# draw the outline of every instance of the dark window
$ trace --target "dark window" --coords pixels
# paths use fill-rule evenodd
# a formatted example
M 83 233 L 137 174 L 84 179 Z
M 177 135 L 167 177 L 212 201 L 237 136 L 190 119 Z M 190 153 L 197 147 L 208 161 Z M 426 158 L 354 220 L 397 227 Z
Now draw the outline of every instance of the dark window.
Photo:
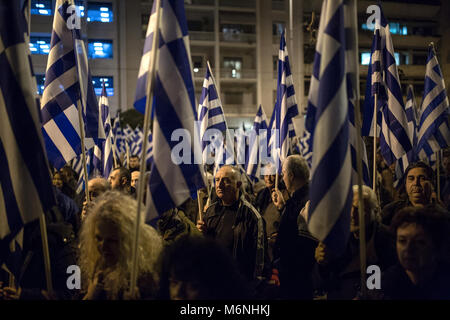
M 42 95 L 44 90 L 45 79 L 45 75 L 41 74 L 42 75 L 36 75 L 37 89 L 37 93 L 40 95 Z
M 273 28 L 273 36 L 280 36 L 285 28 L 285 23 L 283 22 L 275 22 L 272 24 Z
M 102 90 L 102 85 L 104 81 L 108 97 L 114 95 L 113 77 L 109 76 L 92 76 L 92 81 L 96 95 L 100 97 Z

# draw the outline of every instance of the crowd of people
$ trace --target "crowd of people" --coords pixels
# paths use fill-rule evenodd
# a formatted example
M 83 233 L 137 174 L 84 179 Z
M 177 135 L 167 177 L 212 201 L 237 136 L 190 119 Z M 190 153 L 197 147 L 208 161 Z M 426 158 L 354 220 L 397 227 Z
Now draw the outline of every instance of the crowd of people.
M 264 178 L 251 185 L 235 166 L 225 165 L 215 173 L 210 189 L 200 190 L 200 201 L 191 198 L 180 206 L 162 214 L 155 227 L 145 223 L 143 211 L 137 253 L 137 287 L 131 290 L 132 257 L 137 209 L 136 191 L 140 177 L 138 157 L 130 157 L 129 168 L 116 167 L 107 179 L 93 176 L 88 183 L 88 202 L 84 193 L 76 193 L 78 177 L 69 165 L 54 173 L 53 182 L 58 205 L 46 214 L 53 287 L 52 293 L 47 290 L 40 230 L 38 221 L 25 226 L 21 268 L 13 286 L 8 282 L 9 274 L 0 270 L 0 299 L 11 300 L 41 299 L 74 300 L 164 299 L 180 300 L 228 299 L 346 300 L 357 299 L 450 299 L 450 213 L 450 150 L 445 150 L 442 175 L 436 178 L 434 172 L 424 161 L 410 164 L 397 188 L 393 187 L 393 170 L 380 162 L 378 166 L 379 182 L 376 192 L 366 185 L 362 190 L 365 226 L 360 226 L 358 209 L 359 199 L 357 186 L 353 186 L 353 200 L 350 219 L 350 235 L 345 253 L 337 255 L 308 231 L 309 167 L 301 155 L 291 155 L 284 160 L 277 188 L 275 169 L 267 165 Z M 360 228 L 365 228 L 366 257 L 367 265 L 377 265 L 381 271 L 381 287 L 362 291 L 360 263 Z M 67 267 L 77 265 L 81 272 L 81 288 L 69 289 Z M 436 180 L 440 182 L 440 194 L 437 194 Z M 204 204 L 203 210 L 199 210 L 199 202 Z

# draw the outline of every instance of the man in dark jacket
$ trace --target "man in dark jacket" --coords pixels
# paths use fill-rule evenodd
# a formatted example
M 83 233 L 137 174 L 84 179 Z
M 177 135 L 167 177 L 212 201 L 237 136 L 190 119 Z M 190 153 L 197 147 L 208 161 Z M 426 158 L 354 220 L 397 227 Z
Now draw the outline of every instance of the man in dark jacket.
M 359 221 L 358 205 L 359 201 L 358 194 L 358 186 L 353 186 L 353 198 L 350 223 L 350 236 L 345 253 L 339 257 L 333 256 L 324 244 L 320 243 L 316 249 L 315 256 L 317 263 L 317 270 L 320 277 L 320 282 L 319 286 L 321 290 L 327 292 L 327 300 L 350 300 L 354 298 L 358 295 L 360 288 L 361 271 L 360 270 L 360 245 L 359 232 L 360 228 Z M 387 268 L 396 263 L 395 243 L 394 238 L 386 227 L 379 222 L 379 205 L 375 194 L 371 188 L 363 185 L 363 194 L 365 215 L 366 235 L 366 250 L 367 266 L 372 265 L 378 265 L 383 272 Z
M 215 239 L 225 247 L 229 249 L 239 266 L 242 273 L 250 280 L 261 280 L 265 277 L 269 276 L 268 268 L 267 243 L 264 222 L 261 216 L 255 208 L 240 195 L 240 191 L 241 183 L 238 171 L 230 166 L 223 166 L 217 173 L 215 177 L 216 193 L 219 200 L 209 206 L 203 220 L 197 222 L 197 228 L 206 235 Z
M 433 181 L 433 170 L 425 163 L 421 161 L 410 164 L 406 170 L 404 176 L 404 185 L 408 198 L 407 200 L 401 200 L 392 202 L 384 207 L 382 211 L 382 223 L 388 226 L 390 225 L 392 219 L 397 212 L 406 207 L 425 207 L 433 205 L 432 193 L 434 188 Z
M 277 239 L 275 244 L 274 259 L 279 261 L 278 266 L 280 278 L 280 286 L 282 298 L 287 299 L 312 299 L 313 291 L 311 274 L 315 263 L 314 256 L 314 252 L 317 242 L 307 230 L 306 221 L 299 213 L 308 200 L 309 190 L 308 182 L 309 178 L 309 170 L 305 159 L 298 155 L 293 155 L 286 158 L 282 168 L 283 180 L 290 196 L 286 201 L 279 190 L 276 190 L 272 193 L 273 201 L 281 213 L 281 219 Z

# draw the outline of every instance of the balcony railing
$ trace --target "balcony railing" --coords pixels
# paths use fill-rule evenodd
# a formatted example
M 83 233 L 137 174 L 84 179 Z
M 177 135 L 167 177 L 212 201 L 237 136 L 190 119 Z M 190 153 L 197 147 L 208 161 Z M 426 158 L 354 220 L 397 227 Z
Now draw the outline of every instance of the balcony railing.
M 246 43 L 244 42 L 251 44 L 256 42 L 256 34 L 233 33 L 221 33 L 220 35 L 220 39 L 221 41 L 230 42 L 241 42 Z
M 256 79 L 256 69 L 248 69 L 238 70 L 230 68 L 221 68 L 220 72 L 220 78 L 223 79 L 249 79 L 251 80 Z M 195 78 L 202 78 L 204 77 L 206 72 L 206 68 L 194 68 L 193 73 Z M 215 70 L 213 67 L 213 72 L 214 74 Z
M 190 40 L 205 41 L 214 41 L 214 32 L 202 31 L 189 31 Z
M 256 1 L 254 0 L 243 0 L 245 1 L 239 0 L 220 0 L 219 3 L 220 6 L 225 7 L 230 7 L 249 8 L 255 8 L 256 6 Z
M 210 6 L 214 6 L 214 0 L 186 0 L 184 1 L 186 5 L 193 5 Z
M 221 79 L 256 79 L 256 69 L 246 69 L 238 70 L 230 68 L 222 68 L 221 71 Z

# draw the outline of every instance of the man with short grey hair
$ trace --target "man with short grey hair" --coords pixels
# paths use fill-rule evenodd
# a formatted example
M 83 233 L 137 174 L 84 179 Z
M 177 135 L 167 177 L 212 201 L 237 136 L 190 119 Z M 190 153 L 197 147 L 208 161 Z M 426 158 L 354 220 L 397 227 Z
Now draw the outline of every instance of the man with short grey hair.
M 225 165 L 217 171 L 215 178 L 215 188 L 218 200 L 208 207 L 203 220 L 197 222 L 197 227 L 202 233 L 215 239 L 231 252 L 241 271 L 249 280 L 262 280 L 270 275 L 270 270 L 268 265 L 267 244 L 266 232 L 263 219 L 259 213 L 244 197 L 240 192 L 241 183 L 239 171 L 231 166 Z
M 280 260 L 276 266 L 279 270 L 281 295 L 285 299 L 312 299 L 313 295 L 313 287 L 311 274 L 315 264 L 314 253 L 317 242 L 308 231 L 305 219 L 299 214 L 301 210 L 305 205 L 309 196 L 309 169 L 305 160 L 300 155 L 291 155 L 284 160 L 282 168 L 283 179 L 289 194 L 289 198 L 285 200 L 280 191 L 276 190 L 272 193 L 273 201 L 276 206 L 281 213 L 281 218 L 274 252 L 275 260 Z

